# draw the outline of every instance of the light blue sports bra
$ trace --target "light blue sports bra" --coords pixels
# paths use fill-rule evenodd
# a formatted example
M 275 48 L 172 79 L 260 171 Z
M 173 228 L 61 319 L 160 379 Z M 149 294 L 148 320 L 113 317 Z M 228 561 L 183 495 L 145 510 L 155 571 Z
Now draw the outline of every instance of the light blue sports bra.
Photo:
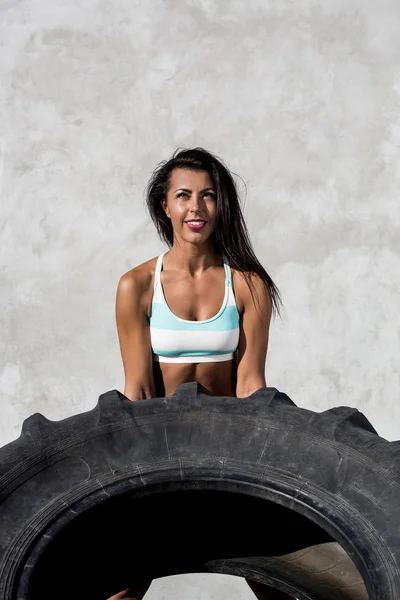
M 158 257 L 155 271 L 153 296 L 150 319 L 150 331 L 153 361 L 174 363 L 215 362 L 232 360 L 238 345 L 239 337 L 239 315 L 233 291 L 230 268 L 224 257 L 225 281 L 225 293 L 222 305 L 218 313 L 214 316 L 206 320 L 194 321 L 183 319 L 175 315 L 170 309 L 166 302 L 162 287 L 160 275 L 164 253 Z

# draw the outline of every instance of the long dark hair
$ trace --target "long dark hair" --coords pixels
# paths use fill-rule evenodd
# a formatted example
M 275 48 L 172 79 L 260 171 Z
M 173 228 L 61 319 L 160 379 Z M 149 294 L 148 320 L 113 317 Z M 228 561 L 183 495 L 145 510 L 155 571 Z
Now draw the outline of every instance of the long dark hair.
M 146 189 L 146 203 L 148 211 L 161 239 L 171 248 L 173 244 L 173 227 L 161 204 L 161 200 L 166 200 L 171 181 L 171 177 L 173 169 L 205 170 L 209 173 L 217 193 L 216 209 L 217 213 L 216 222 L 217 226 L 210 239 L 213 248 L 217 255 L 225 257 L 231 267 L 241 272 L 249 286 L 253 298 L 254 287 L 251 278 L 251 273 L 256 273 L 262 279 L 268 290 L 271 300 L 273 312 L 281 315 L 280 311 L 282 304 L 280 293 L 278 289 L 255 255 L 249 236 L 240 205 L 236 185 L 231 173 L 221 160 L 202 148 L 197 147 L 192 149 L 175 150 L 171 159 L 160 163 L 152 174 Z

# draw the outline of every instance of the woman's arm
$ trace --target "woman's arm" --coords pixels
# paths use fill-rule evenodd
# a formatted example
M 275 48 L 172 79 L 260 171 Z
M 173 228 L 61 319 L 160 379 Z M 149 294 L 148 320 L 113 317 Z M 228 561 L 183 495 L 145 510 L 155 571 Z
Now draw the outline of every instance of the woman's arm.
M 250 290 L 245 280 L 241 279 L 239 286 L 239 291 L 243 304 L 244 309 L 241 317 L 239 343 L 237 351 L 237 371 L 236 396 L 240 398 L 247 397 L 261 387 L 266 387 L 265 372 L 265 367 L 269 336 L 269 330 L 272 312 L 272 303 L 266 286 L 259 276 L 255 275 L 253 280 L 257 302 L 256 308 Z
M 149 325 L 146 312 L 145 301 L 146 283 L 142 274 L 134 269 L 121 277 L 118 284 L 116 298 L 116 321 L 121 353 L 125 375 L 125 382 L 124 395 L 131 400 L 150 398 L 156 396 L 152 362 L 152 355 Z

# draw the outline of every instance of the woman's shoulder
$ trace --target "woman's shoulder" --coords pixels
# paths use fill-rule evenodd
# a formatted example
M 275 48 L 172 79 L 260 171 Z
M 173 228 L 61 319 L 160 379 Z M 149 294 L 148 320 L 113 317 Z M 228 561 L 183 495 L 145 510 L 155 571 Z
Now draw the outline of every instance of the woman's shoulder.
M 151 291 L 154 278 L 155 269 L 158 257 L 153 257 L 152 259 L 140 264 L 121 275 L 119 282 L 119 287 L 132 289 L 133 287 L 144 296 Z
M 248 279 L 245 278 L 244 272 L 231 267 L 231 271 L 232 283 L 238 307 L 240 313 L 242 313 L 245 305 L 254 301 L 249 284 L 248 278 L 251 280 L 253 290 L 255 290 L 257 295 L 261 292 L 262 295 L 266 293 L 266 289 L 265 284 L 261 277 L 257 273 L 251 272 L 246 273 Z

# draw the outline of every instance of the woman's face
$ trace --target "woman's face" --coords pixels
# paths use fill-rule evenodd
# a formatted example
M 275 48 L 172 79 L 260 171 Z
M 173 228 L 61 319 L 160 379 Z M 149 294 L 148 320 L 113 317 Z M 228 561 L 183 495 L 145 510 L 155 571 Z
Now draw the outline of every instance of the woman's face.
M 162 205 L 167 215 L 171 220 L 175 236 L 185 241 L 197 244 L 203 244 L 211 235 L 215 229 L 216 223 L 216 191 L 208 171 L 197 171 L 177 168 L 172 171 L 170 185 L 167 196 L 167 201 L 163 200 Z M 206 222 L 202 228 L 196 229 L 191 229 L 187 222 L 200 219 Z

